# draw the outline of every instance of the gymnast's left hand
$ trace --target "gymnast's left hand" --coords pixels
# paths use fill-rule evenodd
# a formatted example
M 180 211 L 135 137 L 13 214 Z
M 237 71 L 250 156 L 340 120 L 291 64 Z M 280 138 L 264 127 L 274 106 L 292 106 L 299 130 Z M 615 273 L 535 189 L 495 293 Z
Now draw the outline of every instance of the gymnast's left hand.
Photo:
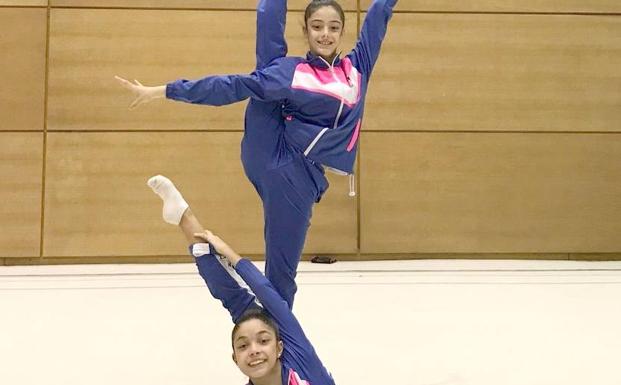
M 155 99 L 165 98 L 166 89 L 166 85 L 158 86 L 145 86 L 141 84 L 137 79 L 133 83 L 125 79 L 115 75 L 115 79 L 119 82 L 119 84 L 123 87 L 129 90 L 134 94 L 135 98 L 128 108 L 133 109 L 141 105 L 147 103 Z

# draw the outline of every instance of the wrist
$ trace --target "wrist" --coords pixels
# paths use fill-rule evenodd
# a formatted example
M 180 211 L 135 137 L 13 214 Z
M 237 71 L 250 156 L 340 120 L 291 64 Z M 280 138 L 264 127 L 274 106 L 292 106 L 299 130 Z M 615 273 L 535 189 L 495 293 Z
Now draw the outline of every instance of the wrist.
M 227 251 L 226 256 L 230 263 L 235 267 L 240 260 L 242 259 L 241 256 L 231 249 L 230 249 L 228 250 Z
M 162 86 L 158 86 L 150 87 L 151 88 L 150 92 L 153 99 L 165 98 L 166 96 L 166 87 L 167 86 L 163 85 Z

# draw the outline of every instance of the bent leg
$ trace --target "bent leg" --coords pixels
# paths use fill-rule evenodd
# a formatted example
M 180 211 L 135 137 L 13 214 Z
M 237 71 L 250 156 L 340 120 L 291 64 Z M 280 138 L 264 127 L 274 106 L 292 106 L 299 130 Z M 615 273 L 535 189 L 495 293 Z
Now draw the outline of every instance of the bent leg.
M 262 195 L 259 185 L 266 171 L 273 167 L 278 160 L 280 153 L 285 145 L 284 142 L 284 122 L 282 116 L 281 107 L 281 103 L 267 103 L 251 99 L 246 107 L 245 116 L 244 134 L 241 143 L 241 160 L 245 173 L 248 178 L 255 186 L 260 195 Z

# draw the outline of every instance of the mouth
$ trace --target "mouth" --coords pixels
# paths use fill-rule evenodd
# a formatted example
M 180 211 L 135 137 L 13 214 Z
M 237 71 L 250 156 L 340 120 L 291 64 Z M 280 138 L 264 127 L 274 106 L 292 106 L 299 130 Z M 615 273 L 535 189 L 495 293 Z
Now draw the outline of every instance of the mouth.
M 260 360 L 255 360 L 248 363 L 248 366 L 254 368 L 259 366 L 268 361 L 263 359 L 262 359 Z
M 328 47 L 332 45 L 332 42 L 317 42 L 320 47 Z

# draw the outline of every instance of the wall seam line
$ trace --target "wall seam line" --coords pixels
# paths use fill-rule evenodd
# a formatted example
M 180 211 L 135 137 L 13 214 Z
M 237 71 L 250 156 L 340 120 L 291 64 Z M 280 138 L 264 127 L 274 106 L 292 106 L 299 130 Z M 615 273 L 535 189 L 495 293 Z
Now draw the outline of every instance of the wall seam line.
M 51 7 L 48 2 L 46 17 L 46 40 L 45 65 L 44 88 L 44 99 L 43 122 L 42 164 L 41 187 L 41 214 L 40 233 L 39 256 L 39 262 L 41 262 L 43 258 L 44 245 L 45 215 L 46 176 L 47 162 L 47 151 L 48 119 L 48 102 L 49 80 L 49 67 L 50 47 Z

